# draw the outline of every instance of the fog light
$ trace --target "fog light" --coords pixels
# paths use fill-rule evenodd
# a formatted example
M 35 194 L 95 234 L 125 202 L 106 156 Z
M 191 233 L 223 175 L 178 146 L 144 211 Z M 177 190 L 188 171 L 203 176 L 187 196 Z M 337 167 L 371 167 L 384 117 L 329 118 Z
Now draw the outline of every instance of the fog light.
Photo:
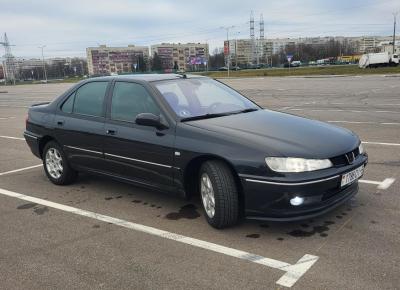
M 302 197 L 297 196 L 291 199 L 290 200 L 290 204 L 294 206 L 298 206 L 302 204 L 303 204 L 304 200 L 304 198 Z

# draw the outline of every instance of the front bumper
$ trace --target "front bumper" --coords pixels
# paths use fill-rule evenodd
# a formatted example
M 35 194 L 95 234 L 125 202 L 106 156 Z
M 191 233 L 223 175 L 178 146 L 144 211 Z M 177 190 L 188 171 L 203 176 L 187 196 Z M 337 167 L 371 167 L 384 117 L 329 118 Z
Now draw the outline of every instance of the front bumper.
M 358 180 L 344 187 L 341 187 L 341 179 L 342 175 L 359 167 L 367 165 L 367 156 L 361 156 L 353 165 L 342 168 L 332 168 L 329 175 L 312 180 L 306 180 L 293 182 L 283 181 L 278 182 L 249 176 L 240 175 L 244 192 L 245 212 L 246 218 L 252 219 L 285 221 L 290 221 L 306 219 L 320 215 L 325 213 L 344 203 L 348 200 L 355 196 L 358 191 Z M 304 197 L 304 204 L 297 206 L 290 205 L 290 199 L 296 196 Z

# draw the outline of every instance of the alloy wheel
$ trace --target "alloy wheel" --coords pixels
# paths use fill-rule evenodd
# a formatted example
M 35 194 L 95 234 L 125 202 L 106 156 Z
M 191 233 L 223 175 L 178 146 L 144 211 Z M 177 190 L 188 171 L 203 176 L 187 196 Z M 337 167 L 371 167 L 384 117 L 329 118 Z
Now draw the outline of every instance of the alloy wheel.
M 46 168 L 51 177 L 55 179 L 59 179 L 63 173 L 63 161 L 60 153 L 57 149 L 53 148 L 49 148 L 46 153 L 45 160 Z
M 215 201 L 214 190 L 210 179 L 207 173 L 203 173 L 201 176 L 201 189 L 200 187 L 201 192 L 202 202 L 205 210 L 209 218 L 213 218 L 215 214 Z

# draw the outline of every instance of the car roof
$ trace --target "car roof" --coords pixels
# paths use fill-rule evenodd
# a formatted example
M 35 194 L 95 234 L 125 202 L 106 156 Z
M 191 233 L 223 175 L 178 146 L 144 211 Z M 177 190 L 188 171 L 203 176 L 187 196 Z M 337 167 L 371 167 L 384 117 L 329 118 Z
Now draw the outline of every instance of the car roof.
M 169 74 L 136 74 L 118 75 L 114 76 L 96 77 L 89 79 L 92 80 L 108 80 L 112 79 L 119 80 L 136 80 L 152 82 L 154 81 L 169 80 L 179 79 L 186 78 L 206 78 L 206 77 L 198 75 L 173 74 Z

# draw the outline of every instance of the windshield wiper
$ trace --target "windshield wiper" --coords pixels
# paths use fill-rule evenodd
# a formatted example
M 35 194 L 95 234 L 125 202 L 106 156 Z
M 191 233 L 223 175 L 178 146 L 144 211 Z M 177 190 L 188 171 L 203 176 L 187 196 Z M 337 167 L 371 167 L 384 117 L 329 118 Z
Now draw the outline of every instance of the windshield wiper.
M 248 109 L 244 109 L 239 111 L 234 112 L 237 114 L 241 113 L 245 113 L 250 112 L 257 111 L 260 109 L 254 108 L 246 108 Z
M 231 115 L 235 114 L 251 112 L 260 110 L 256 108 L 248 108 L 246 109 L 245 109 L 237 111 L 220 113 L 210 113 L 202 115 L 190 117 L 183 118 L 182 117 L 181 122 L 196 120 L 212 118 L 218 117 Z
M 229 113 L 210 113 L 202 115 L 195 116 L 183 118 L 182 117 L 181 122 L 196 120 L 212 118 L 218 117 L 225 116 L 232 114 L 232 112 L 227 112 Z

